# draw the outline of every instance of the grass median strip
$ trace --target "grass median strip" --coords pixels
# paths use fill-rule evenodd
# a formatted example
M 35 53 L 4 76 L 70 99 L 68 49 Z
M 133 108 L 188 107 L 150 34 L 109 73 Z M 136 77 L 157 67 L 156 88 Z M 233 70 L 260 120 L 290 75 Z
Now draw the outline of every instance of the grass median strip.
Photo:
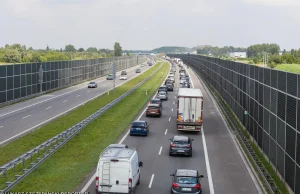
M 135 118 L 138 113 L 143 109 L 145 105 L 161 84 L 167 75 L 169 70 L 169 64 L 165 62 L 160 71 L 149 80 L 111 109 L 106 112 L 100 117 L 91 123 L 76 136 L 60 149 L 24 180 L 19 183 L 12 191 L 73 191 L 82 181 L 85 177 L 98 162 L 99 153 L 108 145 L 116 141 Z M 146 90 L 148 91 L 148 95 L 146 95 Z
M 66 115 L 62 116 L 55 120 L 24 136 L 1 147 L 0 148 L 0 166 L 10 161 L 35 147 L 65 130 L 71 127 L 95 112 L 124 93 L 129 90 L 140 82 L 146 78 L 159 68 L 161 61 L 152 68 L 137 77 L 118 87 L 108 95 L 107 93 L 91 101 L 69 113 Z

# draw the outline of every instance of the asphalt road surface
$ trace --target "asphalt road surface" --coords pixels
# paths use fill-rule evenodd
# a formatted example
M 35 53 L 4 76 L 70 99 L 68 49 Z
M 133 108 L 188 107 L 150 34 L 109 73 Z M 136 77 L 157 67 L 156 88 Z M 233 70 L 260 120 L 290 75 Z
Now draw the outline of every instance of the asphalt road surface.
M 106 76 L 91 81 L 95 81 L 99 84 L 97 88 L 87 88 L 88 82 L 74 86 L 35 98 L 31 99 L 0 109 L 0 145 L 2 145 L 17 137 L 26 133 L 68 112 L 101 94 L 104 93 L 113 88 L 113 80 L 106 80 Z M 126 69 L 127 72 L 127 81 L 133 78 L 141 74 L 134 71 L 138 68 L 143 72 L 150 68 L 147 64 L 143 68 L 139 65 Z M 114 84 L 117 86 L 125 82 L 126 80 L 119 80 L 120 74 L 122 72 L 117 72 L 117 78 Z
M 170 174 L 175 172 L 175 170 L 180 168 L 191 169 L 195 169 L 205 176 L 202 181 L 203 194 L 215 194 L 249 194 L 260 193 L 257 186 L 254 182 L 247 167 L 243 161 L 236 147 L 224 122 L 212 100 L 203 87 L 201 83 L 193 72 L 189 68 L 189 73 L 195 89 L 200 87 L 204 96 L 204 113 L 203 117 L 204 127 L 204 133 L 189 133 L 177 131 L 176 126 L 177 97 L 179 84 L 178 69 L 177 68 L 174 92 L 168 92 L 168 100 L 163 103 L 163 114 L 161 118 L 156 118 L 146 117 L 144 112 L 136 119 L 145 120 L 149 123 L 150 134 L 146 137 L 132 136 L 128 136 L 128 131 L 119 142 L 126 144 L 130 147 L 136 147 L 138 152 L 140 161 L 143 161 L 144 165 L 141 169 L 141 182 L 135 190 L 135 194 L 159 194 L 170 193 L 172 181 Z M 171 136 L 180 134 L 188 135 L 194 139 L 193 146 L 193 157 L 183 157 L 169 156 L 168 151 Z M 95 193 L 95 168 L 82 184 L 77 187 L 76 191 L 88 192 Z

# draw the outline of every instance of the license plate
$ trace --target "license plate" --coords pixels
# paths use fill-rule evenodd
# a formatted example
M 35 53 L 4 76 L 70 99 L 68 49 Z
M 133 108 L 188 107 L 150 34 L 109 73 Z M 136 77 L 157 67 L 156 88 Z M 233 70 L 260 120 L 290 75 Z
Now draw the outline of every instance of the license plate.
M 184 128 L 189 129 L 195 129 L 195 126 L 184 126 Z
M 155 112 L 150 112 L 153 113 L 157 113 Z
M 191 188 L 182 188 L 182 191 L 191 191 Z
M 136 128 L 136 130 L 141 130 L 141 128 Z
M 177 152 L 184 152 L 184 150 L 177 150 Z

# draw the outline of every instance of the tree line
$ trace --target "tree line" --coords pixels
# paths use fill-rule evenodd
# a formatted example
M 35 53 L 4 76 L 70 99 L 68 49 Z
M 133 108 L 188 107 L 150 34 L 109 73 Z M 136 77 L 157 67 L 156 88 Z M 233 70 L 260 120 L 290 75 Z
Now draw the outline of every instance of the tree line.
M 265 44 L 258 44 L 252 45 L 247 48 L 235 47 L 231 46 L 219 47 L 206 46 L 197 50 L 197 54 L 211 55 L 217 57 L 226 58 L 224 59 L 229 59 L 229 53 L 234 52 L 246 52 L 247 54 L 247 58 L 242 60 L 248 60 L 250 64 L 251 63 L 257 64 L 264 61 L 263 60 L 264 56 L 268 54 L 268 58 L 267 62 L 268 66 L 269 66 L 273 68 L 277 66 L 279 64 L 300 64 L 300 49 L 291 49 L 290 51 L 286 51 L 285 48 L 281 54 L 280 51 L 280 46 L 277 44 L 269 44 L 263 43 Z
M 114 50 L 106 49 L 98 49 L 95 47 L 90 47 L 85 50 L 84 48 L 78 48 L 77 50 L 73 44 L 66 45 L 64 49 L 52 49 L 47 45 L 45 49 L 34 49 L 31 47 L 27 48 L 26 45 L 16 44 L 8 45 L 7 43 L 4 47 L 0 47 L 0 62 L 5 63 L 17 63 L 40 62 L 52 61 L 71 60 L 79 60 L 83 59 L 102 58 L 104 57 L 107 58 L 115 56 L 122 56 L 123 52 L 120 43 L 116 42 L 114 45 Z M 126 54 L 129 55 L 128 51 Z

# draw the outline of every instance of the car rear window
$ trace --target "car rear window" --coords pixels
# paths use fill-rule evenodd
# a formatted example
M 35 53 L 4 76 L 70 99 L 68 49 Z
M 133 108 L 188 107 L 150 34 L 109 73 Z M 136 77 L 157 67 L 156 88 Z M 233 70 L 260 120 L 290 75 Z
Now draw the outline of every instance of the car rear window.
M 149 109 L 161 109 L 157 106 L 150 106 L 152 105 L 148 106 Z
M 134 127 L 144 127 L 146 125 L 143 123 L 137 123 L 135 122 L 131 125 Z
M 198 182 L 197 178 L 195 177 L 177 177 L 176 180 L 177 183 L 184 184 L 197 184 Z
M 151 103 L 157 104 L 161 102 L 160 100 L 151 100 Z

